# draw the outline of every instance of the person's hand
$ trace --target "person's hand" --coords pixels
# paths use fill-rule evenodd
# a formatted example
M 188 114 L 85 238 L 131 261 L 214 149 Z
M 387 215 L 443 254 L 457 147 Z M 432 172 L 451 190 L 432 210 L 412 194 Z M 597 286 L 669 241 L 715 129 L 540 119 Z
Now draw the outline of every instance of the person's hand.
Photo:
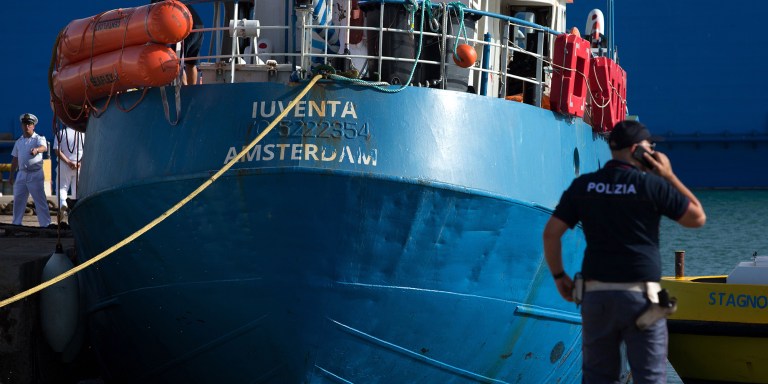
M 38 152 L 37 148 L 32 148 L 30 152 L 31 155 L 35 156 L 39 153 Z
M 658 151 L 654 151 L 653 154 L 647 153 L 644 154 L 645 159 L 649 161 L 654 167 L 651 171 L 663 178 L 667 179 L 674 174 L 673 173 L 670 160 L 664 153 Z
M 560 294 L 566 301 L 573 302 L 572 292 L 574 287 L 574 283 L 570 276 L 567 274 L 561 278 L 555 280 L 555 283 Z

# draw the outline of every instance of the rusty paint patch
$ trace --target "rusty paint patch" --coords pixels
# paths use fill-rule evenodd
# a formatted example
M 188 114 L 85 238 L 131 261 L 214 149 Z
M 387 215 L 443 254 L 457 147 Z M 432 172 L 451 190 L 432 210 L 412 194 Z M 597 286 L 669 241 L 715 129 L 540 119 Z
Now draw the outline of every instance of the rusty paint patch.
M 421 348 L 421 350 L 420 350 L 422 354 L 425 354 L 429 352 L 429 349 L 425 348 Z
M 512 356 L 512 353 L 511 352 L 507 354 L 504 354 L 500 355 L 501 360 L 502 359 L 506 359 Z
M 527 360 L 532 358 L 533 356 L 532 352 L 529 352 L 525 354 L 524 359 Z
M 551 363 L 555 363 L 557 361 L 562 357 L 565 350 L 565 346 L 563 342 L 561 341 L 557 343 L 556 343 L 552 350 L 550 354 L 550 361 Z

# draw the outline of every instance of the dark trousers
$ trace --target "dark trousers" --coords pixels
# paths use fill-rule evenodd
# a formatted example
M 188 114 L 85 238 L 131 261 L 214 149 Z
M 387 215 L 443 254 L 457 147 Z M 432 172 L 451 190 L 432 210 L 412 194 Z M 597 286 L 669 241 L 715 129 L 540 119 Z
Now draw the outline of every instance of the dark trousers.
M 585 293 L 581 309 L 583 324 L 583 384 L 619 383 L 622 361 L 620 352 L 621 342 L 625 343 L 627 356 L 634 384 L 651 384 L 666 383 L 666 367 L 668 336 L 666 319 L 662 318 L 647 329 L 640 331 L 635 325 L 635 320 L 648 306 L 649 302 L 644 293 L 625 291 L 596 291 Z

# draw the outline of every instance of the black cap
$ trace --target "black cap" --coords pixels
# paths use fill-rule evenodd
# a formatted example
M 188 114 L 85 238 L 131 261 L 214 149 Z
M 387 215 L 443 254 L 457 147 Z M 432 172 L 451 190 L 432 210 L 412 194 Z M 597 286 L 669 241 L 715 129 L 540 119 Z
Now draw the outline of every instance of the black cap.
M 610 148 L 613 150 L 619 150 L 629 147 L 634 144 L 647 140 L 651 142 L 661 141 L 662 138 L 651 135 L 647 128 L 640 122 L 632 120 L 625 120 L 616 124 L 610 133 L 608 140 Z

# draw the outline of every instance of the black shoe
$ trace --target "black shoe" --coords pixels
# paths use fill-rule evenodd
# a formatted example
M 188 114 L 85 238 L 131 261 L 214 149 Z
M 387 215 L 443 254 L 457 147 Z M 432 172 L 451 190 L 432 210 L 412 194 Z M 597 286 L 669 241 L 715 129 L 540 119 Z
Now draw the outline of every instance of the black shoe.
M 69 230 L 70 228 L 70 227 L 67 222 L 62 222 L 59 227 L 61 228 L 59 229 L 65 230 Z
M 50 229 L 58 229 L 58 228 L 57 224 L 53 223 L 50 224 L 45 228 Z

